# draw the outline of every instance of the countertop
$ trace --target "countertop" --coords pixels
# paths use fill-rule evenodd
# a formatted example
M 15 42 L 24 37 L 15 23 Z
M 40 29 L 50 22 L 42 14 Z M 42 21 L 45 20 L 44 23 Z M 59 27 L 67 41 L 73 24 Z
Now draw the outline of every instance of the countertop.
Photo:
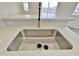
M 39 28 L 29 27 L 31 28 L 24 26 L 13 26 L 15 27 L 11 26 L 13 27 L 4 27 L 0 29 L 0 42 L 1 40 L 0 45 L 0 55 L 4 56 L 2 55 L 9 56 L 11 55 L 16 56 L 20 55 L 19 56 L 21 55 L 22 56 L 26 55 L 24 56 L 29 55 L 33 55 L 31 56 L 36 55 L 46 55 L 44 56 L 49 55 L 53 56 L 56 55 L 79 55 L 79 37 L 74 34 L 74 32 L 72 32 L 69 28 L 65 27 L 59 27 L 55 26 L 50 28 L 51 27 L 45 27 Z M 7 48 L 10 43 L 11 41 L 12 43 L 12 41 L 18 33 L 18 32 L 22 30 L 23 29 L 55 29 L 59 30 L 64 37 L 72 44 L 73 48 L 72 50 L 55 50 L 41 51 L 8 51 L 6 50 Z
M 78 20 L 76 21 L 69 21 L 67 25 L 67 26 L 79 29 L 79 21 Z

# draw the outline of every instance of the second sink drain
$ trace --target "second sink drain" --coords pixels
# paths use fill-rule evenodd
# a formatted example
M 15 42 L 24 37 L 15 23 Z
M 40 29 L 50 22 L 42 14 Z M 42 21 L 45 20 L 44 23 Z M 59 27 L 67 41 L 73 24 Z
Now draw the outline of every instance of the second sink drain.
M 44 49 L 47 50 L 48 50 L 48 45 L 44 45 Z

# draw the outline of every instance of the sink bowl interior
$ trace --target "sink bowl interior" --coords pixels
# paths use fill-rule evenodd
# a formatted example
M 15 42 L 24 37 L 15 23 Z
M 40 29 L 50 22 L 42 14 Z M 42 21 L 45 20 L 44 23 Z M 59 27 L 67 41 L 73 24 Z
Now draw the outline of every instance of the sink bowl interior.
M 46 44 L 48 47 L 47 51 L 48 50 L 68 50 L 72 49 L 72 46 L 68 40 L 63 36 L 62 35 L 58 30 L 54 29 L 23 29 L 23 30 L 19 32 L 15 38 L 10 44 L 7 49 L 7 51 L 23 51 L 34 50 L 32 51 L 37 50 L 46 50 L 44 47 Z M 41 48 L 38 48 L 37 46 L 39 42 L 41 44 Z

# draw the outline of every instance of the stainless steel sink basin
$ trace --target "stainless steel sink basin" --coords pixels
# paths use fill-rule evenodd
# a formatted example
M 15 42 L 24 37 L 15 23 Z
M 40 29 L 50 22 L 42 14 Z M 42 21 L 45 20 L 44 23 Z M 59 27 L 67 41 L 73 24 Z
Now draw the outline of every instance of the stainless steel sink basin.
M 19 32 L 15 38 L 10 44 L 7 48 L 7 51 L 23 51 L 34 50 L 32 51 L 39 50 L 45 50 L 44 47 L 46 44 L 48 47 L 47 51 L 48 50 L 71 50 L 72 49 L 72 45 L 59 31 L 55 29 L 23 29 L 23 30 Z M 39 42 L 41 44 L 41 48 L 38 48 L 37 45 Z

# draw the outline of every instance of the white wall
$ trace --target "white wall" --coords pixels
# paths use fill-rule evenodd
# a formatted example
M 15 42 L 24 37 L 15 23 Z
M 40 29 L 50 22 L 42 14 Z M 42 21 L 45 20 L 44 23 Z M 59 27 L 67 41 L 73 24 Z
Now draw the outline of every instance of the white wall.
M 39 3 L 37 2 L 29 2 L 29 12 L 26 12 L 25 14 L 23 7 L 23 3 L 21 2 L 0 2 L 0 16 L 9 16 L 13 15 L 11 16 L 16 15 L 22 15 L 29 14 L 34 15 L 38 15 L 39 7 Z
M 23 11 L 24 13 L 23 8 L 23 7 L 21 3 L 14 2 L 10 3 L 12 2 L 0 2 L 0 16 L 5 16 L 18 15 L 23 15 Z M 56 14 L 57 18 L 67 18 L 70 17 L 68 18 L 72 17 L 72 15 L 74 8 L 76 4 L 76 2 L 65 2 L 61 3 L 60 1 L 58 8 L 57 9 L 57 16 Z M 30 14 L 33 15 L 37 15 L 39 10 L 38 9 L 38 2 L 29 2 Z M 2 24 L 3 22 L 0 21 Z M 78 16 L 77 19 L 79 19 Z M 49 22 L 49 24 L 50 24 L 50 23 Z
M 15 15 L 19 15 L 20 13 L 20 11 L 17 3 L 15 2 L 0 2 L 0 16 L 8 16 Z
M 72 16 L 73 11 L 76 5 L 76 2 L 59 2 L 57 10 L 57 14 L 56 17 L 59 18 L 69 18 L 67 17 L 71 18 Z
M 21 11 L 19 8 L 18 4 L 19 6 L 19 4 L 15 2 L 0 2 L 0 17 L 1 17 L 10 16 L 16 15 L 20 15 L 21 14 L 20 10 Z M 1 18 L 0 19 L 0 27 L 6 26 L 6 25 Z
M 67 21 L 63 21 L 67 18 L 67 19 L 70 18 L 68 19 L 72 18 L 72 14 L 76 4 L 76 2 L 59 2 L 56 14 L 57 20 L 62 19 L 64 20 L 56 21 L 49 21 L 42 19 L 41 20 L 41 27 L 48 27 L 59 26 L 62 25 L 60 26 L 65 26 L 67 23 Z M 52 20 L 54 20 L 53 18 Z
M 23 12 L 23 7 L 21 3 L 13 2 L 0 2 L 0 16 L 1 16 L 5 15 L 3 16 L 8 15 L 19 15 L 23 13 L 24 11 Z M 75 2 L 59 2 L 59 5 L 57 9 L 57 15 L 55 15 L 59 18 L 63 18 L 62 17 L 64 18 L 73 16 L 72 15 L 72 13 L 76 4 Z M 29 6 L 30 12 L 29 10 L 30 14 L 36 14 L 37 16 L 39 9 L 38 10 L 39 6 L 38 8 L 38 2 L 29 2 Z
M 30 14 L 34 15 L 38 15 L 39 11 L 39 3 L 37 2 L 29 2 L 29 4 Z
M 10 17 L 14 16 L 13 19 L 9 18 L 11 19 L 6 19 L 6 21 L 4 21 L 4 20 L 0 18 L 0 27 L 11 26 L 24 26 L 25 25 L 26 26 L 37 27 L 37 18 L 38 20 L 37 16 L 35 17 L 29 16 L 31 17 L 27 16 L 28 17 L 24 16 L 17 16 L 20 15 L 25 15 L 23 7 L 23 4 L 20 2 L 0 2 L 0 17 L 5 17 L 9 16 Z M 30 9 L 29 14 L 34 15 L 38 15 L 38 2 L 29 2 L 29 7 Z M 18 21 L 17 22 L 18 18 L 15 17 L 23 17 L 19 19 L 19 20 L 21 21 Z M 23 19 L 25 18 L 26 20 L 25 22 Z M 28 14 L 27 12 L 26 14 Z M 21 20 L 23 20 L 22 22 Z M 29 19 L 28 20 L 28 18 L 29 18 Z M 16 20 L 13 20 L 14 19 Z
M 69 23 L 67 25 L 72 27 L 79 28 L 79 15 L 72 15 L 72 16 L 74 19 L 74 21 L 67 22 Z M 77 6 L 77 3 L 76 4 Z M 75 8 L 74 7 L 74 9 L 75 9 Z

